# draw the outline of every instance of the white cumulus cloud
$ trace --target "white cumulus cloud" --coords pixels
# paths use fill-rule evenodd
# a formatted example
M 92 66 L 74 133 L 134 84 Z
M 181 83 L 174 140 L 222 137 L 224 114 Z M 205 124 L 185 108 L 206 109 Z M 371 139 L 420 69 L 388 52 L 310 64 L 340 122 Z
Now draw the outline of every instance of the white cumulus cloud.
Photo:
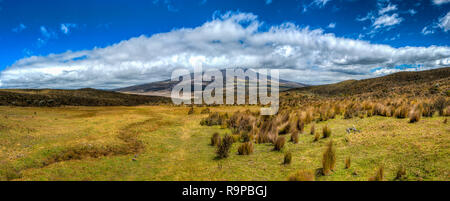
M 132 38 L 110 46 L 88 50 L 55 54 L 44 56 L 32 56 L 19 60 L 0 73 L 0 81 L 3 88 L 79 88 L 84 87 L 107 88 L 115 88 L 168 79 L 174 69 L 181 68 L 192 69 L 191 63 L 192 59 L 201 59 L 204 63 L 204 68 L 227 68 L 231 67 L 254 68 L 273 68 L 280 69 L 280 78 L 313 84 L 329 83 L 350 79 L 366 78 L 376 76 L 371 70 L 375 68 L 392 69 L 399 65 L 419 65 L 426 69 L 441 67 L 447 65 L 450 58 L 450 48 L 446 46 L 414 47 L 407 47 L 395 48 L 387 45 L 375 44 L 365 41 L 337 37 L 332 34 L 326 34 L 320 29 L 303 28 L 289 22 L 265 28 L 255 15 L 248 13 L 234 13 L 230 12 L 211 20 L 198 27 L 177 29 L 170 32 Z
M 373 25 L 375 28 L 387 27 L 392 26 L 399 24 L 403 21 L 403 18 L 399 17 L 397 13 L 390 15 L 384 15 L 380 16 L 374 20 Z
M 389 4 L 385 7 L 380 9 L 378 13 L 380 14 L 378 15 L 382 15 L 388 12 L 397 10 L 397 8 L 398 10 L 397 5 L 393 5 Z
M 69 29 L 74 28 L 78 27 L 77 26 L 77 24 L 67 23 L 63 24 L 61 24 L 60 27 L 61 32 L 62 32 L 67 35 L 68 34 L 69 34 L 71 30 Z
M 336 23 L 330 23 L 327 27 L 331 29 L 332 29 L 336 27 Z
M 432 0 L 435 5 L 440 5 L 448 3 L 450 3 L 450 0 Z

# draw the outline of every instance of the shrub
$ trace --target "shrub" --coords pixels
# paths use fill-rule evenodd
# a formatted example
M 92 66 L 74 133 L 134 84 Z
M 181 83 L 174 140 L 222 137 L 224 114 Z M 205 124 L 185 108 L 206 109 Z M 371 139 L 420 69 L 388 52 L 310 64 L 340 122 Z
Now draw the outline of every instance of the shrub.
M 298 170 L 294 175 L 290 176 L 288 180 L 291 181 L 314 181 L 315 179 L 314 173 L 312 171 L 304 170 Z
M 189 112 L 188 110 L 188 115 L 194 114 L 194 108 L 192 107 L 191 106 Z
M 246 142 L 242 144 L 238 149 L 239 156 L 240 155 L 249 155 L 254 152 L 254 147 L 252 142 Z
M 217 146 L 220 142 L 220 136 L 216 131 L 216 134 L 215 132 L 211 138 L 211 146 Z
M 285 144 L 285 139 L 282 135 L 281 137 L 278 137 L 275 142 L 274 146 L 274 150 L 277 151 L 281 151 Z
M 402 180 L 406 179 L 407 175 L 406 177 L 406 168 L 404 166 L 400 166 L 397 171 L 396 175 L 395 180 Z
M 283 164 L 288 165 L 286 164 L 290 164 L 292 159 L 292 155 L 291 152 L 286 152 L 284 156 L 284 160 Z
M 295 144 L 297 144 L 299 140 L 299 136 L 298 132 L 295 131 L 291 133 L 291 137 L 290 141 L 294 143 Z
M 219 158 L 227 158 L 229 154 L 229 151 L 233 143 L 233 139 L 230 135 L 226 134 L 220 142 L 217 148 L 217 152 L 216 150 L 217 156 Z
M 315 124 L 312 124 L 310 130 L 310 134 L 313 135 L 315 134 Z
M 349 156 L 347 159 L 346 157 L 345 164 L 345 169 L 349 169 L 351 166 L 351 159 Z
M 369 178 L 369 181 L 383 181 L 384 177 L 384 167 L 383 166 L 379 167 L 379 168 L 374 176 Z
M 336 162 L 336 158 L 334 146 L 333 141 L 330 141 L 328 144 L 326 149 L 324 153 L 323 152 L 322 164 L 323 170 L 323 174 L 326 175 L 330 174 L 331 171 L 334 170 Z
M 323 138 L 327 138 L 331 136 L 331 129 L 327 126 L 329 125 L 325 125 L 322 130 L 323 132 L 322 131 L 323 135 Z
M 421 116 L 421 112 L 417 109 L 412 109 L 414 110 L 410 111 L 409 116 L 409 123 L 419 122 L 417 121 L 419 121 Z

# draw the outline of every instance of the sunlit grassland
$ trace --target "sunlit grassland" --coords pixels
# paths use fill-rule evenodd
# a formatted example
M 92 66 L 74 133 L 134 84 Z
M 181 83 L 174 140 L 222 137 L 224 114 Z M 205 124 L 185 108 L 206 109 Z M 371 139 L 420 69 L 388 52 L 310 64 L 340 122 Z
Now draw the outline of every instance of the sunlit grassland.
M 385 180 L 393 180 L 400 165 L 406 167 L 408 180 L 450 180 L 450 124 L 443 124 L 444 117 L 422 118 L 419 122 L 412 124 L 406 119 L 399 119 L 388 117 L 355 118 L 346 120 L 339 118 L 316 124 L 316 132 L 321 132 L 322 126 L 328 124 L 332 131 L 331 138 L 321 139 L 317 142 L 313 142 L 313 136 L 309 134 L 310 125 L 306 126 L 304 134 L 300 134 L 298 145 L 288 141 L 281 152 L 273 151 L 273 144 L 255 144 L 255 152 L 250 155 L 237 155 L 237 149 L 241 142 L 234 143 L 229 158 L 216 160 L 215 147 L 209 145 L 212 134 L 217 131 L 222 135 L 231 131 L 217 126 L 201 126 L 198 122 L 208 114 L 200 114 L 201 107 L 195 109 L 195 114 L 187 116 L 189 107 L 151 106 L 140 106 L 136 107 L 61 107 L 57 108 L 13 107 L 0 107 L 0 179 L 27 180 L 285 180 L 298 170 L 302 169 L 314 171 L 321 167 L 322 154 L 328 141 L 335 141 L 337 162 L 335 171 L 328 176 L 320 176 L 315 180 L 366 180 L 375 174 L 376 169 L 382 165 L 385 167 Z M 139 152 L 128 154 L 119 153 L 98 157 L 83 156 L 81 159 L 58 161 L 42 164 L 54 155 L 74 147 L 86 147 L 102 150 L 109 146 L 121 146 L 125 143 L 118 136 L 123 132 L 135 133 L 144 146 Z M 257 107 L 245 107 L 211 107 L 212 112 L 231 112 L 248 109 L 257 110 Z M 284 152 L 292 151 L 292 164 L 283 166 Z M 345 129 L 354 125 L 363 132 L 347 135 Z M 347 157 L 351 157 L 351 166 L 348 170 L 344 168 L 344 162 Z

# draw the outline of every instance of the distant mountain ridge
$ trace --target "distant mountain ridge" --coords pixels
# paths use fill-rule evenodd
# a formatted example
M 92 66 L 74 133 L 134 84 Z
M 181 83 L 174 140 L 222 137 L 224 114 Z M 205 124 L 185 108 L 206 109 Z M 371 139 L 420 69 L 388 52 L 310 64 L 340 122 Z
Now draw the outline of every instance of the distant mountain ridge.
M 113 91 L 131 94 L 146 95 L 161 96 L 170 97 L 172 88 L 182 81 L 172 81 L 169 79 L 162 81 L 149 83 L 138 85 L 131 86 L 123 88 L 114 89 Z M 280 91 L 284 91 L 295 88 L 299 88 L 303 87 L 310 86 L 305 84 L 279 79 L 279 87 Z M 226 81 L 226 75 L 225 70 L 221 70 L 223 76 L 223 80 L 225 84 Z M 213 81 L 208 82 L 204 81 L 203 84 L 203 88 Z M 191 83 L 193 83 L 193 77 L 194 73 L 191 73 Z M 270 76 L 267 77 L 270 79 Z M 259 75 L 258 73 L 255 74 Z M 242 69 L 245 70 L 247 69 Z

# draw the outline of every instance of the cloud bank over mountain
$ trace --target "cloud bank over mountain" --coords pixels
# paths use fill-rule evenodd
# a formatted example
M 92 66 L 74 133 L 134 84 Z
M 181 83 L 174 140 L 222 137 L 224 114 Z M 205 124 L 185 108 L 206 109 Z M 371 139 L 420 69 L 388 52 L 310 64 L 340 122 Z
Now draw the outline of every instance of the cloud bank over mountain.
M 337 37 L 320 29 L 303 28 L 291 23 L 286 23 L 266 28 L 256 15 L 249 13 L 229 12 L 223 15 L 218 16 L 198 27 L 177 29 L 170 32 L 132 38 L 107 47 L 81 51 L 30 57 L 19 60 L 0 73 L 0 88 L 79 88 L 83 87 L 106 88 L 115 88 L 161 80 L 169 78 L 173 70 L 179 68 L 192 69 L 192 63 L 202 61 L 204 68 L 227 68 L 232 67 L 255 68 L 273 68 L 280 69 L 280 78 L 312 84 L 330 83 L 350 79 L 367 78 L 401 70 L 405 68 L 419 70 L 443 67 L 450 65 L 450 47 L 444 46 L 416 47 L 406 47 L 396 48 L 386 45 L 370 43 L 366 41 Z

